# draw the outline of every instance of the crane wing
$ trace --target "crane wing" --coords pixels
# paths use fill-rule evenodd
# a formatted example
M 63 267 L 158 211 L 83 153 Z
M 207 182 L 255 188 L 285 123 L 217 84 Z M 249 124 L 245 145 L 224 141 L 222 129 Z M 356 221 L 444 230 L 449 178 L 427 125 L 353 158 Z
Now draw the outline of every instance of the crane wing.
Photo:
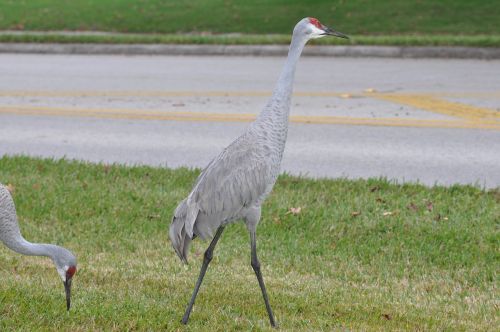
M 188 209 L 186 221 L 186 231 L 191 234 L 198 212 L 209 218 L 204 218 L 204 223 L 208 220 L 219 223 L 237 216 L 241 209 L 252 205 L 264 194 L 270 182 L 271 170 L 266 154 L 260 145 L 252 144 L 252 140 L 248 136 L 243 135 L 231 144 L 204 169 L 198 178 L 190 195 L 187 200 Z M 206 225 L 210 229 L 210 225 Z

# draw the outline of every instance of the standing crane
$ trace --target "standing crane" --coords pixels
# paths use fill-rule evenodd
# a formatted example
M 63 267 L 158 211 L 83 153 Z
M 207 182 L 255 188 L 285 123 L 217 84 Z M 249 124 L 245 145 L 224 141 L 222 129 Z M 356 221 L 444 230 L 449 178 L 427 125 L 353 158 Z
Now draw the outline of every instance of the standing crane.
M 62 279 L 65 289 L 67 310 L 70 310 L 71 298 L 71 289 L 72 279 L 76 271 L 76 258 L 70 251 L 60 246 L 49 244 L 45 244 L 31 243 L 24 239 L 20 232 L 14 203 L 11 194 L 4 185 L 0 184 L 0 239 L 7 247 L 16 252 L 25 255 L 50 257 L 54 263 L 58 273 Z
M 210 238 L 215 234 L 205 253 L 200 273 L 190 301 L 181 322 L 187 324 L 194 302 L 209 264 L 212 259 L 214 249 L 226 225 L 243 219 L 250 234 L 251 254 L 251 265 L 256 275 L 263 297 L 271 326 L 276 326 L 261 272 L 256 250 L 256 229 L 261 216 L 261 205 L 272 189 L 277 179 L 287 136 L 288 120 L 296 65 L 303 49 L 308 40 L 329 35 L 348 39 L 346 35 L 327 27 L 314 18 L 303 18 L 294 28 L 288 56 L 271 98 L 255 121 L 242 134 L 211 161 L 198 177 L 190 194 L 176 207 L 169 232 L 169 236 L 176 253 L 182 261 L 186 264 L 190 242 L 197 236 L 204 240 Z

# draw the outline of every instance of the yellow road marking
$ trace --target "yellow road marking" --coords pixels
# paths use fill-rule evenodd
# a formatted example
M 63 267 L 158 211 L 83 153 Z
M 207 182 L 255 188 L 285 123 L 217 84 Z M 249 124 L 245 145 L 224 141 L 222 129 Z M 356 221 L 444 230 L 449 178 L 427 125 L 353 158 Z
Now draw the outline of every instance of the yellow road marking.
M 472 106 L 460 103 L 450 102 L 431 95 L 397 94 L 391 94 L 373 93 L 369 96 L 379 99 L 411 106 L 419 109 L 461 118 L 469 122 L 490 122 L 495 123 L 495 120 L 500 120 L 500 112 L 494 110 Z
M 495 98 L 500 96 L 500 92 L 449 93 L 407 94 L 380 93 L 376 91 L 350 94 L 334 92 L 296 92 L 294 96 L 313 97 L 338 97 L 345 98 L 368 97 L 411 106 L 421 110 L 453 116 L 466 121 L 405 119 L 395 118 L 391 119 L 385 118 L 360 118 L 325 116 L 292 116 L 290 121 L 301 123 L 315 123 L 394 126 L 437 127 L 462 128 L 479 128 L 496 129 L 500 124 L 500 112 L 491 109 L 478 107 L 444 100 L 443 97 L 468 97 Z M 185 112 L 153 112 L 142 110 L 125 110 L 73 109 L 48 107 L 14 106 L 4 106 L 2 112 L 13 112 L 14 108 L 18 114 L 29 112 L 46 115 L 85 116 L 139 119 L 181 120 L 186 119 L 190 121 L 251 121 L 255 116 L 248 114 L 228 114 Z M 0 91 L 0 97 L 76 97 L 80 98 L 91 97 L 265 97 L 270 96 L 270 92 L 258 91 L 29 91 Z
M 0 113 L 7 114 L 47 116 L 86 117 L 100 118 L 119 119 L 159 120 L 168 121 L 189 121 L 212 122 L 249 122 L 255 119 L 255 114 L 236 114 L 216 113 L 194 112 L 178 112 L 145 110 L 123 109 L 92 109 L 52 107 L 12 106 L 0 106 Z M 313 124 L 333 124 L 356 125 L 379 126 L 416 127 L 443 128 L 467 128 L 500 130 L 500 124 L 496 123 L 486 123 L 446 120 L 428 120 L 412 119 L 390 118 L 362 118 L 331 116 L 310 116 L 292 115 L 289 120 L 294 123 Z

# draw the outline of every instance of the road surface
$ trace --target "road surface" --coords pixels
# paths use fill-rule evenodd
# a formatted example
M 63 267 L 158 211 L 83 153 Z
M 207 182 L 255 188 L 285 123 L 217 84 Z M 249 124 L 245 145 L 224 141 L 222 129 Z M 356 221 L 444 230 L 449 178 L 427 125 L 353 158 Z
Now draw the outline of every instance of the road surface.
M 157 165 L 171 167 L 204 167 L 218 152 L 239 135 L 264 105 L 273 87 L 284 60 L 279 57 L 225 57 L 46 55 L 17 55 L 0 54 L 0 155 L 25 154 L 35 156 L 72 158 L 96 162 Z M 282 167 L 286 172 L 314 177 L 342 177 L 355 178 L 384 177 L 402 182 L 419 182 L 427 185 L 460 183 L 473 184 L 490 188 L 500 185 L 500 61 L 424 59 L 389 59 L 302 57 L 297 70 L 290 129 Z

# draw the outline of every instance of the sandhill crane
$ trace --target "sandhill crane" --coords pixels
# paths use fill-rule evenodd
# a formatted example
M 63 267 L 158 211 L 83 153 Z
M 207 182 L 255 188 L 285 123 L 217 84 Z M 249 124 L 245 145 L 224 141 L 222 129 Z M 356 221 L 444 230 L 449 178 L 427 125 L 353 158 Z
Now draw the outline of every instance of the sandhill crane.
M 67 310 L 70 310 L 71 285 L 73 277 L 76 271 L 76 258 L 70 251 L 60 246 L 49 244 L 30 243 L 24 239 L 20 232 L 18 224 L 15 206 L 11 194 L 4 185 L 0 184 L 0 239 L 7 247 L 16 252 L 24 255 L 43 256 L 50 257 L 53 261 L 56 268 L 64 284 L 66 295 L 66 300 Z
M 261 205 L 272 189 L 277 179 L 287 136 L 288 120 L 296 64 L 307 41 L 329 35 L 344 38 L 349 37 L 323 25 L 316 18 L 303 18 L 294 28 L 288 56 L 271 98 L 255 121 L 247 128 L 245 132 L 213 159 L 198 177 L 190 194 L 176 207 L 168 235 L 177 254 L 183 262 L 187 264 L 187 256 L 191 240 L 197 236 L 203 239 L 211 238 L 215 230 L 215 235 L 204 254 L 203 264 L 190 301 L 181 322 L 186 325 L 204 276 L 213 255 L 213 251 L 226 225 L 237 220 L 244 220 L 250 234 L 251 254 L 251 264 L 258 280 L 260 286 L 271 325 L 275 327 L 275 321 L 264 284 L 256 251 L 256 228 L 261 216 Z

